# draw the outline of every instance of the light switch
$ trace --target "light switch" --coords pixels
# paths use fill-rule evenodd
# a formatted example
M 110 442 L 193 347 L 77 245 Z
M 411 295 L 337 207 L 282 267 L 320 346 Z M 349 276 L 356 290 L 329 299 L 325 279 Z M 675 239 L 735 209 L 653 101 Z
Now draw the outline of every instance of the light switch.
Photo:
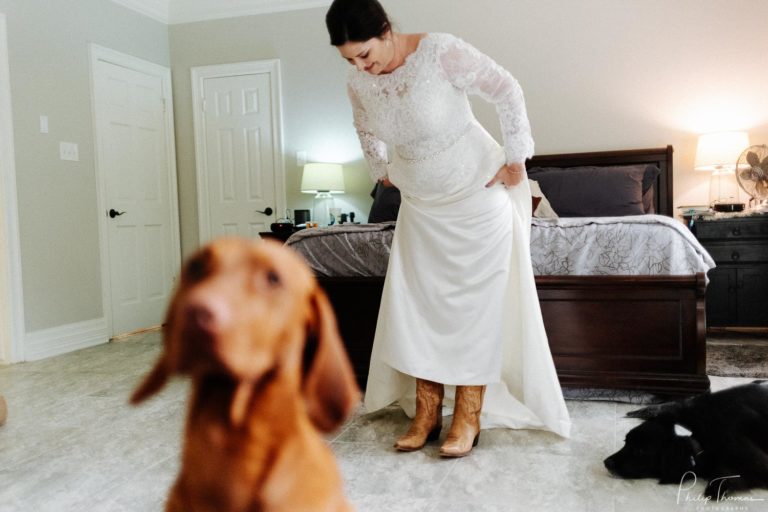
M 76 143 L 64 142 L 60 142 L 60 159 L 63 160 L 75 161 L 79 161 L 78 145 Z
M 47 134 L 49 131 L 48 118 L 49 117 L 45 115 L 41 115 L 40 118 L 40 133 Z

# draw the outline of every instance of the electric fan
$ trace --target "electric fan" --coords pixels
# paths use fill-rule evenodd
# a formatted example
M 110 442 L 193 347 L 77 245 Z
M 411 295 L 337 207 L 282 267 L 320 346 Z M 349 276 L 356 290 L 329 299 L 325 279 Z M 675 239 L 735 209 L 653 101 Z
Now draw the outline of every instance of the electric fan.
M 752 208 L 763 211 L 768 211 L 768 145 L 754 145 L 744 150 L 739 157 L 735 170 L 738 182 L 742 189 L 754 199 L 755 203 Z

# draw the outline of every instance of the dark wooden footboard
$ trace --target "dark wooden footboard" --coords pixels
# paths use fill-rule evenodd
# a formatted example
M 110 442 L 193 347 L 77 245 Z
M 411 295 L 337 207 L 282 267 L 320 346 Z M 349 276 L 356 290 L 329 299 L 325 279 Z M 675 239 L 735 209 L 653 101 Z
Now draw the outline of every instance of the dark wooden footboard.
M 545 276 L 535 277 L 546 330 L 560 381 L 564 387 L 583 387 L 642 390 L 662 394 L 678 395 L 702 392 L 709 388 L 709 381 L 705 373 L 706 353 L 705 334 L 704 273 L 693 276 Z M 365 385 L 384 278 L 318 278 L 334 306 L 343 338 L 361 386 Z
M 704 391 L 710 387 L 706 373 L 705 310 L 705 284 L 704 273 L 692 276 L 544 276 L 535 278 L 546 330 L 560 381 L 565 387 L 588 387 L 644 390 L 664 394 L 688 394 Z

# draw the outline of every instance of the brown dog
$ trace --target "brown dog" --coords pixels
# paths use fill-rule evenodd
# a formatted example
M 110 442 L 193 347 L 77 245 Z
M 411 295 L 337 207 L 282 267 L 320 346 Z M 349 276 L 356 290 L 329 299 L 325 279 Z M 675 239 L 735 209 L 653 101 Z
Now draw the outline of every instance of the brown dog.
M 338 333 L 333 312 L 326 297 L 299 256 L 275 243 L 222 238 L 202 249 L 186 263 L 179 286 L 171 302 L 164 328 L 164 351 L 153 369 L 130 399 L 135 405 L 161 389 L 171 374 L 189 374 L 193 387 L 186 428 L 181 471 L 172 490 L 165 510 L 176 512 L 254 512 L 347 511 L 352 510 L 344 495 L 340 476 L 332 453 L 317 431 L 329 432 L 341 426 L 359 402 L 359 390 Z

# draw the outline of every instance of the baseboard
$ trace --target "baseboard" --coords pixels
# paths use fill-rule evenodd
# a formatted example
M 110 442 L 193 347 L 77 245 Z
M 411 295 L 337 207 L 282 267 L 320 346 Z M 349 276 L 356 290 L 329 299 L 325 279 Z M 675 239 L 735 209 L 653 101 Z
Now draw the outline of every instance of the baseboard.
M 29 333 L 25 336 L 25 360 L 30 361 L 42 359 L 105 343 L 109 341 L 108 327 L 106 317 L 92 320 L 74 323 Z

